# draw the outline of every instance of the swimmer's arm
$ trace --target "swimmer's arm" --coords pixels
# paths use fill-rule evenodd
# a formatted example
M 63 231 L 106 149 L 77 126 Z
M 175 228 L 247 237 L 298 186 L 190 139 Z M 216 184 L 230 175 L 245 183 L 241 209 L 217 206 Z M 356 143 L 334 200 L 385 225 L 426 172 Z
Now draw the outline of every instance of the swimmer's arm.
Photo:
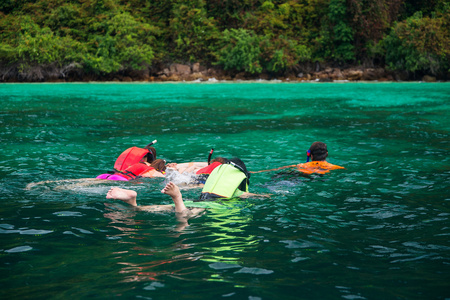
M 202 168 L 208 166 L 207 162 L 191 162 L 189 163 L 185 163 L 177 164 L 176 167 L 179 173 L 190 172 L 192 172 Z

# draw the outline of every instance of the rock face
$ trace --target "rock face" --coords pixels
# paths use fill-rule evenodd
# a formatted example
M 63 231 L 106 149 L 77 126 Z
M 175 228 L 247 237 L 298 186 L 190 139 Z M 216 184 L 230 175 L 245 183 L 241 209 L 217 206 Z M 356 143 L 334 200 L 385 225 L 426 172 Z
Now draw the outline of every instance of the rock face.
M 318 62 L 312 63 L 299 64 L 283 74 L 273 74 L 269 72 L 260 74 L 252 74 L 245 72 L 227 71 L 217 67 L 206 67 L 197 62 L 190 64 L 175 63 L 149 67 L 142 70 L 133 70 L 121 71 L 114 74 L 98 75 L 83 72 L 81 65 L 71 64 L 59 70 L 56 66 L 36 66 L 27 70 L 27 73 L 22 74 L 17 66 L 0 67 L 0 82 L 62 82 L 85 81 L 120 81 L 124 82 L 137 81 L 209 81 L 224 80 L 228 81 L 247 80 L 279 80 L 293 82 L 311 81 L 322 82 L 351 81 L 404 81 L 417 79 L 411 78 L 411 74 L 405 71 L 390 72 L 380 67 L 369 68 L 361 66 L 353 66 L 339 67 L 327 65 L 322 65 Z M 436 82 L 437 78 L 429 74 L 422 77 L 422 82 Z M 450 73 L 440 80 L 450 78 Z
M 434 77 L 429 75 L 425 75 L 422 79 L 422 81 L 427 82 L 436 82 L 436 77 Z
M 153 79 L 156 81 L 204 81 L 209 79 L 209 71 L 204 67 L 199 64 L 201 63 L 195 63 L 191 65 L 181 64 L 176 63 L 168 66 L 158 73 L 156 78 Z

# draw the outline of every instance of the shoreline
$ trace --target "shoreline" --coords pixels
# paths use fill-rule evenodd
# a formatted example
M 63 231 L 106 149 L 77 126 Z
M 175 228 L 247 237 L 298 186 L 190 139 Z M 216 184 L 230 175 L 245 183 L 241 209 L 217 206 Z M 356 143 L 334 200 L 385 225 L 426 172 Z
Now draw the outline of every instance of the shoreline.
M 188 64 L 172 63 L 153 67 L 147 67 L 142 70 L 131 70 L 105 74 L 90 74 L 79 68 L 74 68 L 62 73 L 61 69 L 54 66 L 50 67 L 43 65 L 33 67 L 21 72 L 16 68 L 0 68 L 0 83 L 44 83 L 97 82 L 189 82 L 197 83 L 206 82 L 262 82 L 321 83 L 332 82 L 336 83 L 357 82 L 448 82 L 450 78 L 450 73 L 439 76 L 420 73 L 411 73 L 404 71 L 394 71 L 388 70 L 383 67 L 350 66 L 340 67 L 327 64 L 311 66 L 311 64 L 299 65 L 280 74 L 261 73 L 257 74 L 235 71 L 228 71 L 215 67 L 207 67 L 198 63 Z
M 402 81 L 377 81 L 379 80 L 366 81 L 362 80 L 358 81 L 341 80 L 329 81 L 320 81 L 314 80 L 308 81 L 300 80 L 296 81 L 288 80 L 218 80 L 196 81 L 188 81 L 184 80 L 176 81 L 156 81 L 158 80 L 150 81 L 141 80 L 127 81 L 53 81 L 40 81 L 30 82 L 18 81 L 0 82 L 0 85 L 15 84 L 217 84 L 222 83 L 222 84 L 255 83 L 268 84 L 266 83 L 277 84 L 281 83 L 292 84 L 324 84 L 328 83 L 343 84 L 352 83 L 371 84 L 375 84 L 408 83 L 449 83 L 450 81 L 439 80 L 431 82 L 418 80 Z

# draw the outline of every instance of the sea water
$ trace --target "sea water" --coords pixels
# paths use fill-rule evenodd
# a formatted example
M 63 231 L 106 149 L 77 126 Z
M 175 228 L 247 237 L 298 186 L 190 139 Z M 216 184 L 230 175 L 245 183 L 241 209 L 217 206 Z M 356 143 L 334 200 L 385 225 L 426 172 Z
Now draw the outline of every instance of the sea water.
M 140 83 L 0 84 L 0 138 L 2 147 L 0 163 L 0 259 L 1 299 L 376 299 L 450 299 L 449 129 L 450 83 L 243 83 Z M 160 192 L 165 183 L 164 178 L 147 179 L 136 182 L 106 182 L 98 184 L 83 184 L 83 178 L 92 178 L 111 169 L 117 156 L 128 147 L 146 145 L 156 138 L 157 157 L 170 162 L 206 161 L 211 148 L 215 149 L 213 157 L 240 157 L 253 172 L 305 162 L 307 149 L 315 140 L 328 144 L 329 162 L 346 167 L 322 176 L 303 176 L 289 168 L 252 174 L 249 187 L 252 193 L 271 194 L 270 198 L 253 198 L 226 203 L 223 209 L 212 209 L 183 225 L 172 213 L 153 213 L 135 210 L 120 201 L 104 199 L 109 187 L 116 186 L 137 191 L 139 205 L 170 204 L 170 198 Z M 197 200 L 200 190 L 182 188 L 184 200 Z

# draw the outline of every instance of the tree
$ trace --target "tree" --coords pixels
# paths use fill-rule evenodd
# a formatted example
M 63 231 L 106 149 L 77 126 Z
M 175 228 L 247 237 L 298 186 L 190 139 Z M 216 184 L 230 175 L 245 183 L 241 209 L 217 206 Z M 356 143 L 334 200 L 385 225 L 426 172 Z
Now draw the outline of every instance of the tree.
M 383 40 L 386 51 L 386 60 L 388 67 L 394 70 L 406 70 L 410 72 L 418 72 L 430 73 L 434 75 L 442 74 L 449 71 L 450 63 L 450 10 L 448 7 L 445 11 L 436 13 L 434 17 L 423 17 L 420 12 L 402 22 L 396 23 L 389 35 Z

